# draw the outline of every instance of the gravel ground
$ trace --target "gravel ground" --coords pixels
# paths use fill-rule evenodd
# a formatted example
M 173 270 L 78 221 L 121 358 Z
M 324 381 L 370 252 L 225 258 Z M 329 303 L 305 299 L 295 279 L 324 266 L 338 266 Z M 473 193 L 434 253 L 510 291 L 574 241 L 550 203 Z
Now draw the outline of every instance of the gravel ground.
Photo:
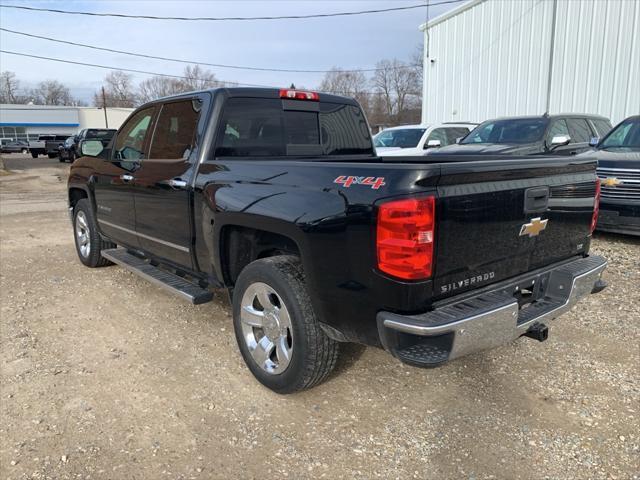
M 611 287 L 587 299 L 552 325 L 549 341 L 542 344 L 526 339 L 428 371 L 405 366 L 378 349 L 346 345 L 336 374 L 317 388 L 292 396 L 278 396 L 258 385 L 244 366 L 233 338 L 230 310 L 221 293 L 212 304 L 189 306 L 119 267 L 88 270 L 77 261 L 64 201 L 67 166 L 50 160 L 13 156 L 4 160 L 10 174 L 0 176 L 0 263 L 1 313 L 0 477 L 8 479 L 47 478 L 177 479 L 286 477 L 290 478 L 549 479 L 640 479 L 640 372 L 640 240 L 622 236 L 596 235 L 592 250 L 606 256 L 611 264 L 604 275 Z

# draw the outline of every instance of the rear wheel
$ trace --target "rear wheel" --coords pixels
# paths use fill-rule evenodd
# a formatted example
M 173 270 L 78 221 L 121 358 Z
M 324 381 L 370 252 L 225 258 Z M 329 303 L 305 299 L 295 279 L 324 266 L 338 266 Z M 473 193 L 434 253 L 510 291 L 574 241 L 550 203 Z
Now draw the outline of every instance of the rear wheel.
M 38 158 L 38 153 L 34 152 L 31 152 L 32 159 L 33 158 Z
M 242 270 L 235 285 L 233 299 L 233 318 L 236 337 L 243 359 L 256 379 L 275 392 L 283 394 L 297 392 L 314 386 L 323 381 L 334 368 L 338 355 L 338 343 L 327 336 L 321 328 L 311 305 L 299 259 L 293 256 L 277 256 L 254 261 Z
M 112 263 L 100 255 L 103 250 L 117 247 L 114 243 L 104 240 L 99 234 L 94 214 L 88 199 L 81 199 L 77 203 L 74 209 L 74 236 L 76 248 L 80 261 L 86 266 L 92 268 L 112 265 Z
M 48 158 L 52 159 L 57 157 L 57 154 L 51 153 L 46 154 L 48 155 Z

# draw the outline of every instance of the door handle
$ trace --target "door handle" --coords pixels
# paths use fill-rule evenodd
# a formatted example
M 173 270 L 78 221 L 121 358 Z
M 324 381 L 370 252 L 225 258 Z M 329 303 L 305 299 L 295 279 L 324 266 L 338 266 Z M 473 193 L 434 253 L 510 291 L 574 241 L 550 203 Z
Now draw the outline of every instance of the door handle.
M 171 179 L 167 182 L 172 188 L 181 189 L 186 188 L 187 186 L 187 182 L 179 179 Z
M 135 178 L 134 176 L 127 174 L 122 174 L 119 178 L 125 182 L 130 182 L 134 180 Z

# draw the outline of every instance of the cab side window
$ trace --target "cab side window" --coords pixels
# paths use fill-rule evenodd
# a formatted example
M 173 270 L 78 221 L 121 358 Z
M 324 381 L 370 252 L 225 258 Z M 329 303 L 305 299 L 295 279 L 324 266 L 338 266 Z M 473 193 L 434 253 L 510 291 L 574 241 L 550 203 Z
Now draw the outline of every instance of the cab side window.
M 146 140 L 150 131 L 151 122 L 156 107 L 149 107 L 138 112 L 131 117 L 118 133 L 116 141 L 115 158 L 125 160 L 137 160 L 146 158 L 144 150 Z
M 197 128 L 200 112 L 200 101 L 191 99 L 168 103 L 163 105 L 158 118 L 150 149 L 149 158 L 162 159 L 187 159 L 195 145 Z

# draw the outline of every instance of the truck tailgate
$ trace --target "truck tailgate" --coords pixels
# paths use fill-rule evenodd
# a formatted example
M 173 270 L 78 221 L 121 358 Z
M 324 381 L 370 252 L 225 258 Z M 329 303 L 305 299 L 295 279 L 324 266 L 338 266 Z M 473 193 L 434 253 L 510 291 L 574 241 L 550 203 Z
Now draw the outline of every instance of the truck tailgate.
M 443 298 L 514 276 L 588 251 L 596 190 L 596 162 L 591 159 L 578 160 L 565 157 L 546 158 L 529 157 L 515 160 L 507 159 L 501 160 L 467 159 L 463 162 L 443 162 L 437 190 L 438 195 L 435 267 L 433 279 L 435 298 Z

